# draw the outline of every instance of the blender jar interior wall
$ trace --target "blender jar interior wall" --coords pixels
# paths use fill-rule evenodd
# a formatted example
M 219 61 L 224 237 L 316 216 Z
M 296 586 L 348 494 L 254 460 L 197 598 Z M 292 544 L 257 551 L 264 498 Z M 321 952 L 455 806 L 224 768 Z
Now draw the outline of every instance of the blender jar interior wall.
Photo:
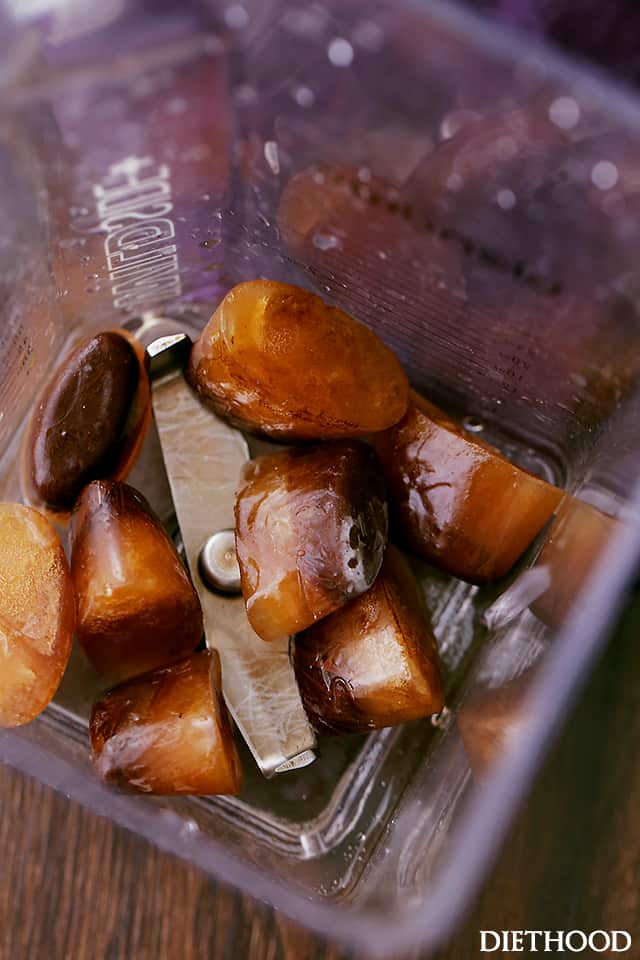
M 19 498 L 20 427 L 52 363 L 79 334 L 121 323 L 145 338 L 159 315 L 164 327 L 197 334 L 223 294 L 238 281 L 262 275 L 307 286 L 371 325 L 397 351 L 414 385 L 524 467 L 569 491 L 557 516 L 504 583 L 477 588 L 415 561 L 433 618 L 447 680 L 448 714 L 364 737 L 323 738 L 316 764 L 266 782 L 245 755 L 246 784 L 241 798 L 162 800 L 115 795 L 94 781 L 88 757 L 85 719 L 98 682 L 78 653 L 55 703 L 34 725 L 0 737 L 0 754 L 168 847 L 272 900 L 309 923 L 371 945 L 385 924 L 386 945 L 427 938 L 425 919 L 413 928 L 407 918 L 436 907 L 442 876 L 455 867 L 456 836 L 475 818 L 483 781 L 496 790 L 497 770 L 534 735 L 538 718 L 527 711 L 559 651 L 579 642 L 570 626 L 599 566 L 638 523 L 634 495 L 639 455 L 635 416 L 639 392 L 640 323 L 637 310 L 637 109 L 623 95 L 537 51 L 504 42 L 466 15 L 418 3 L 271 3 L 168 5 L 153 19 L 143 4 L 114 5 L 111 21 L 47 43 L 6 84 L 0 120 L 2 351 L 0 431 L 3 498 Z M 133 477 L 165 520 L 172 510 L 152 434 Z M 611 605 L 632 560 L 620 550 Z M 488 760 L 482 734 L 498 723 L 497 745 Z M 596 646 L 595 635 L 576 661 L 575 680 Z M 22 26 L 14 32 L 16 49 L 26 41 Z

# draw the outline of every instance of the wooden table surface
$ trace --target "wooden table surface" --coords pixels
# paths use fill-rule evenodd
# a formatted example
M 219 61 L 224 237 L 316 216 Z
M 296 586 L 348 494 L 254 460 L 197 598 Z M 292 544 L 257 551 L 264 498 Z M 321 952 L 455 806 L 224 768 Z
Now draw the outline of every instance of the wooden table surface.
M 214 883 L 200 873 L 14 771 L 0 767 L 0 960 L 268 960 L 341 960 L 352 955 L 305 932 L 272 911 Z M 466 960 L 479 955 L 479 929 L 627 929 L 636 943 L 626 957 L 640 957 L 640 765 L 636 760 L 640 745 L 640 593 L 634 600 L 545 767 L 479 899 L 449 945 L 438 952 L 438 960 Z

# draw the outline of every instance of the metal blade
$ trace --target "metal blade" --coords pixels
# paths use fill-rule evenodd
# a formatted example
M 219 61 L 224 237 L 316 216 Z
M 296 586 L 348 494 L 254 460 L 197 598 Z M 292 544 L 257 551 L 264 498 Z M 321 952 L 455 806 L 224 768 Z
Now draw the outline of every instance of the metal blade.
M 212 591 L 200 576 L 200 555 L 212 535 L 234 526 L 234 499 L 249 452 L 244 436 L 203 406 L 185 381 L 182 371 L 192 342 L 184 333 L 155 340 L 147 349 L 155 419 L 189 568 L 202 604 L 207 645 L 218 649 L 222 664 L 223 693 L 228 706 L 262 773 L 266 776 L 305 766 L 314 760 L 315 737 L 306 717 L 289 657 L 288 639 L 266 644 L 250 628 L 242 598 Z

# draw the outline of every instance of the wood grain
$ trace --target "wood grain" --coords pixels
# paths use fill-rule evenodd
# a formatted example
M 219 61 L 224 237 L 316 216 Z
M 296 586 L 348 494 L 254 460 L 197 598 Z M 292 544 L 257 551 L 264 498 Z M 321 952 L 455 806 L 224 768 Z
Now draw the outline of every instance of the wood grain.
M 319 940 L 268 909 L 214 883 L 198 872 L 18 773 L 0 767 L 0 960 L 283 960 L 356 960 L 355 955 Z M 479 929 L 626 929 L 635 937 L 635 951 L 625 956 L 640 956 L 640 765 L 634 760 L 640 748 L 640 692 L 639 595 L 635 597 L 606 654 L 571 717 L 474 908 L 449 945 L 438 952 L 437 960 L 468 960 L 479 955 Z

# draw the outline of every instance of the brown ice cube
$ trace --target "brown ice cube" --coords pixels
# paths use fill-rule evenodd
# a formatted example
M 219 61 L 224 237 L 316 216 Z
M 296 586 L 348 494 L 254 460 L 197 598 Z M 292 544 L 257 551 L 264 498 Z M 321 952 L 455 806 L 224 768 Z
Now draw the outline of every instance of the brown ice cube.
M 362 732 L 370 729 L 395 725 L 439 712 L 445 706 L 437 648 L 428 613 L 419 587 L 407 562 L 398 550 L 388 546 L 379 575 L 371 589 L 299 635 L 295 642 L 294 666 L 305 709 L 315 727 L 333 732 Z
M 47 706 L 58 688 L 69 659 L 75 623 L 75 602 L 72 583 L 66 558 L 57 534 L 47 519 L 33 508 L 13 503 L 1 503 L 0 508 L 0 727 L 14 727 L 31 721 Z
M 287 442 L 360 436 L 390 426 L 402 417 L 408 402 L 408 381 L 396 357 L 368 327 L 309 291 L 276 281 L 258 280 L 238 284 L 223 299 L 192 350 L 188 372 L 189 382 L 217 413 L 250 431 Z
M 95 768 L 103 780 L 130 787 L 142 792 L 167 795 L 174 794 L 208 795 L 215 794 L 237 794 L 241 788 L 242 772 L 231 725 L 221 693 L 220 661 L 217 652 L 202 651 L 169 666 L 160 668 L 119 685 L 94 706 L 90 723 L 92 755 Z
M 399 424 L 373 438 L 374 446 L 383 466 L 393 516 L 403 540 L 412 551 L 452 574 L 470 582 L 481 583 L 502 577 L 507 573 L 554 513 L 563 495 L 562 491 L 510 462 L 496 449 L 467 432 L 427 400 L 414 393 L 407 414 Z
M 172 662 L 192 652 L 202 638 L 202 615 L 199 599 L 173 544 L 142 495 L 128 485 L 114 481 L 95 481 L 87 486 L 80 497 L 72 518 L 71 537 L 71 569 L 77 597 L 78 623 L 77 630 L 78 640 L 98 671 L 115 679 L 123 679 Z
M 26 494 L 37 505 L 41 504 L 56 512 L 70 511 L 84 486 L 93 479 L 122 478 L 131 466 L 140 446 L 149 421 L 149 388 L 140 351 L 123 331 L 105 331 L 78 345 L 56 371 L 36 407 L 27 435 L 24 470 Z
M 387 516 L 384 488 L 372 450 L 359 441 L 345 440 L 308 450 L 289 451 L 253 459 L 246 469 L 246 481 L 236 501 L 236 540 L 244 600 L 252 627 L 264 640 L 273 640 L 300 631 L 370 588 L 380 568 L 387 537 Z

